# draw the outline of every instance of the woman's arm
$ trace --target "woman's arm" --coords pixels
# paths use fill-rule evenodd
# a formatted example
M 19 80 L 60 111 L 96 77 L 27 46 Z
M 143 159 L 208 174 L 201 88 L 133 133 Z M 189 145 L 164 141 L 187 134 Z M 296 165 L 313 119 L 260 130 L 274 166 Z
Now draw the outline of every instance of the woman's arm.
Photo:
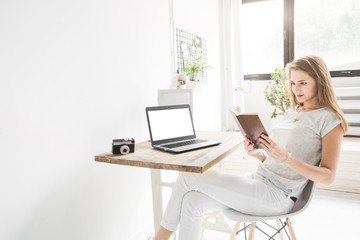
M 311 165 L 300 160 L 292 156 L 279 146 L 267 136 L 262 136 L 259 140 L 263 145 L 265 150 L 269 156 L 281 162 L 290 168 L 299 173 L 305 177 L 311 180 L 319 183 L 325 185 L 330 185 L 334 181 L 336 174 L 340 152 L 343 135 L 343 132 L 340 124 L 337 126 L 326 135 L 322 138 L 322 142 L 321 163 L 320 167 Z

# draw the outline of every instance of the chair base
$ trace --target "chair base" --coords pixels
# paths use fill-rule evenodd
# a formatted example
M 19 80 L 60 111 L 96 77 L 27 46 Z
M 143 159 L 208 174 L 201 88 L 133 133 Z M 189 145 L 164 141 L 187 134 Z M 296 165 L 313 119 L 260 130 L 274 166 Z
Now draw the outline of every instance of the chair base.
M 269 240 L 275 240 L 275 236 L 279 234 L 280 240 L 284 240 L 284 236 L 283 233 L 285 232 L 286 235 L 289 240 L 295 240 L 297 239 L 291 222 L 289 218 L 285 218 L 287 219 L 283 222 L 282 223 L 281 219 L 277 219 L 276 222 L 277 227 L 276 228 L 265 222 L 261 222 L 265 225 L 273 230 L 273 235 L 270 235 L 264 231 L 264 230 L 259 227 L 258 227 L 256 222 L 252 222 L 251 224 L 246 224 L 244 221 L 244 226 L 243 228 L 239 230 L 241 223 L 242 222 L 236 222 L 236 224 L 233 230 L 230 240 L 235 240 L 236 235 L 243 231 L 245 239 L 252 240 L 254 239 L 255 231 L 256 229 L 260 231 L 262 233 L 269 237 Z M 249 238 L 247 238 L 247 234 L 246 229 L 250 228 L 249 234 Z M 289 233 L 287 232 L 286 228 L 288 229 Z

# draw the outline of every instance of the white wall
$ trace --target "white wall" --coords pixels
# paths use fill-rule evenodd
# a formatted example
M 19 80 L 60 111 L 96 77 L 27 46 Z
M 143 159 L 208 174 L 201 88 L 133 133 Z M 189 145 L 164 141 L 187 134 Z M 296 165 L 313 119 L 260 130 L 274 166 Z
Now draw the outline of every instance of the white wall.
M 52 240 L 61 239 L 131 239 L 145 228 L 152 225 L 152 207 L 149 169 L 103 164 L 94 161 L 94 155 L 110 150 L 111 139 L 132 136 L 138 141 L 149 139 L 144 110 L 146 106 L 157 104 L 157 89 L 166 89 L 172 81 L 169 34 L 169 1 L 158 0 L 152 1 L 141 0 L 125 1 L 97 0 L 93 1 L 77 0 L 33 1 L 15 0 L 0 2 L 0 190 L 0 239 Z M 181 3 L 184 15 L 176 15 L 177 26 L 197 33 L 208 40 L 208 63 L 214 67 L 209 74 L 209 81 L 200 92 L 194 94 L 194 106 L 199 110 L 213 114 L 211 118 L 196 116 L 195 122 L 200 130 L 220 129 L 220 111 L 219 98 L 217 1 L 199 0 L 200 5 L 187 1 L 176 0 L 177 7 Z M 194 6 L 197 10 L 190 16 L 184 4 Z M 182 19 L 194 19 L 190 24 L 185 23 Z
M 39 0 L 31 1 L 0 1 L 0 129 L 0 239 L 52 240 L 59 239 L 128 239 L 145 225 L 152 224 L 152 209 L 150 185 L 150 173 L 148 169 L 102 164 L 94 161 L 94 155 L 110 150 L 111 139 L 132 136 L 138 141 L 149 139 L 144 110 L 145 106 L 157 104 L 157 89 L 169 87 L 171 72 L 168 22 L 168 2 L 163 0 L 151 1 L 142 0 L 132 1 Z
M 221 109 L 220 94 L 220 68 L 219 39 L 219 0 L 173 0 L 174 18 L 175 27 L 192 33 L 206 40 L 207 46 L 207 64 L 213 68 L 208 71 L 208 81 L 200 85 L 200 91 L 193 91 L 194 105 L 194 123 L 197 130 L 220 130 L 221 126 L 220 107 Z

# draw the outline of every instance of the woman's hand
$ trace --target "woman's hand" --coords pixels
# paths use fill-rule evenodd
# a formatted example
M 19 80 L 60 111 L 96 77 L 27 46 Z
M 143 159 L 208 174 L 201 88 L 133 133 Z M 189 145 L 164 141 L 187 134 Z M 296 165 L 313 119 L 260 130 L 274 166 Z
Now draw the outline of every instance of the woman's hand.
M 264 148 L 267 154 L 272 158 L 278 161 L 283 163 L 283 162 L 287 161 L 289 157 L 289 153 L 278 145 L 277 143 L 267 136 L 263 134 L 262 133 L 258 139 L 260 143 Z
M 267 158 L 266 157 L 263 152 L 259 151 L 258 149 L 254 148 L 254 144 L 249 142 L 251 141 L 246 137 L 245 136 L 244 148 L 248 155 L 254 157 L 258 158 L 261 162 L 265 162 L 263 161 Z

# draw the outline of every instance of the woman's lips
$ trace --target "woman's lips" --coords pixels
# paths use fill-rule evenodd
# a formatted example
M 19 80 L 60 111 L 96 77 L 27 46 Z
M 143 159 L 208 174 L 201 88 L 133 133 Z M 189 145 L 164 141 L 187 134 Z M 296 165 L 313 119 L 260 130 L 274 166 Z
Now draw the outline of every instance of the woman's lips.
M 305 95 L 299 94 L 295 96 L 297 96 L 297 98 L 300 98 L 304 96 Z

